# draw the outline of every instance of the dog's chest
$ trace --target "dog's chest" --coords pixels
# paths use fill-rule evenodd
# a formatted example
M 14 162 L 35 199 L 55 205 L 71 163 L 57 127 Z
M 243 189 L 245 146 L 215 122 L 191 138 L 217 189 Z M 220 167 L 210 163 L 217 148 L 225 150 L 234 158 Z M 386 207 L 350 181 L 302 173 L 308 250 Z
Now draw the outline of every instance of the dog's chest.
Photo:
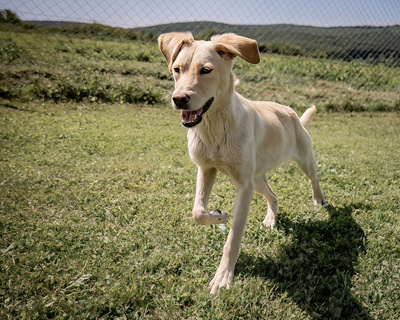
M 205 167 L 213 167 L 217 169 L 223 173 L 229 175 L 229 176 L 236 175 L 235 173 L 243 164 L 243 159 L 237 156 L 243 153 L 237 151 L 238 146 L 233 143 L 234 142 L 227 141 L 218 144 L 214 143 L 206 143 L 197 137 L 188 137 L 188 142 L 189 154 L 191 158 L 197 165 Z
M 221 146 L 212 148 L 209 148 L 202 144 L 200 144 L 195 148 L 189 148 L 189 154 L 193 161 L 200 165 L 205 164 L 209 164 L 214 166 L 229 162 L 232 162 L 227 157 L 225 152 L 226 148 L 225 146 Z

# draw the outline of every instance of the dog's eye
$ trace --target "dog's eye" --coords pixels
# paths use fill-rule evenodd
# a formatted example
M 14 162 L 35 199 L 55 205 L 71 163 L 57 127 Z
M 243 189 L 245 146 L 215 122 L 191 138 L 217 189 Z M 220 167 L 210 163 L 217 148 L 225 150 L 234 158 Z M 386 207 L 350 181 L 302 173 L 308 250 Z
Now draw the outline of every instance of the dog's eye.
M 200 74 L 207 74 L 211 72 L 212 72 L 213 69 L 205 67 L 204 67 L 200 69 Z
M 174 72 L 179 74 L 180 72 L 180 68 L 178 67 L 174 67 L 173 70 Z

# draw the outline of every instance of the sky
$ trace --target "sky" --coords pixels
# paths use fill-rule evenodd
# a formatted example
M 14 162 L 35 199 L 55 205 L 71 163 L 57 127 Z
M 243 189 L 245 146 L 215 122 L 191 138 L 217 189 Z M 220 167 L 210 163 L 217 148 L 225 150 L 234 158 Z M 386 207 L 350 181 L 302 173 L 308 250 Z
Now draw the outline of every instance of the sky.
M 327 27 L 334 26 L 362 26 L 366 25 L 383 26 L 400 24 L 400 0 L 258 0 L 209 0 L 203 1 L 193 0 L 56 0 L 0 0 L 0 9 L 9 9 L 17 13 L 22 20 L 59 20 L 91 23 L 96 22 L 107 25 L 128 28 L 180 22 L 205 21 L 212 21 L 230 24 L 295 24 Z

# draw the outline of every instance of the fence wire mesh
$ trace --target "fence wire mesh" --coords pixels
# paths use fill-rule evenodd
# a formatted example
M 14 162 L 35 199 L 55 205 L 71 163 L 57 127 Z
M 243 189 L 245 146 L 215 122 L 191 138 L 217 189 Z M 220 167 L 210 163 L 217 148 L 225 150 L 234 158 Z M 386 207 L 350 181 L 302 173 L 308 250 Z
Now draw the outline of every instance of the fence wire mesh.
M 276 101 L 302 111 L 312 103 L 328 111 L 400 111 L 400 1 L 352 0 L 337 2 L 321 0 L 242 1 L 238 0 L 192 3 L 176 0 L 129 1 L 125 0 L 90 0 L 86 1 L 56 0 L 0 0 L 0 99 L 7 101 L 42 101 L 82 103 L 100 103 L 167 104 L 174 83 L 155 42 L 159 34 L 174 31 L 190 31 L 198 39 L 208 39 L 215 34 L 231 32 L 258 40 L 260 51 L 266 53 L 260 63 L 250 70 L 238 59 L 234 71 L 240 80 L 237 90 L 252 99 Z
M 102 0 L 78 1 L 48 1 L 2 0 L 0 18 L 3 22 L 16 23 L 20 19 L 26 22 L 20 28 L 32 28 L 32 26 L 41 26 L 43 32 L 62 33 L 78 33 L 89 36 L 107 37 L 153 41 L 160 33 L 172 31 L 190 31 L 198 38 L 206 39 L 216 33 L 233 32 L 259 40 L 260 51 L 290 55 L 303 55 L 348 60 L 358 59 L 384 63 L 391 66 L 398 66 L 400 62 L 400 2 L 395 0 L 377 1 L 343 1 L 339 2 L 306 0 L 300 1 L 207 1 L 194 3 L 183 1 L 134 1 L 120 0 L 116 1 Z

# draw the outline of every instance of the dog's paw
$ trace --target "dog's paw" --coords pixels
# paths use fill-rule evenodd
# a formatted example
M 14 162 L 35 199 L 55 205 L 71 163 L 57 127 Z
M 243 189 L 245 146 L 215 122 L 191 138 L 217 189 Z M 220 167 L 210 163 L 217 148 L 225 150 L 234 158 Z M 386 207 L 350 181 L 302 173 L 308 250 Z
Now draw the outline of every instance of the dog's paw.
M 315 205 L 321 206 L 326 208 L 329 207 L 329 203 L 322 199 L 320 199 L 312 201 L 314 202 L 314 206 Z
M 214 294 L 219 292 L 220 288 L 226 287 L 225 288 L 229 289 L 232 282 L 233 282 L 234 270 L 228 266 L 224 266 L 224 267 L 220 266 L 217 271 L 214 278 L 213 279 L 210 283 L 209 286 L 209 290 L 211 294 Z
M 262 222 L 264 226 L 268 228 L 273 229 L 273 226 L 274 228 L 276 222 L 276 218 L 274 214 L 267 214 L 267 215 L 263 221 L 264 222 Z
M 227 213 L 226 212 L 222 212 L 219 210 L 214 210 L 216 211 L 212 211 L 208 214 L 210 214 L 212 220 L 216 222 L 212 222 L 215 223 L 220 224 L 224 224 L 228 221 L 229 217 Z
M 212 211 L 210 212 L 206 211 L 198 212 L 194 212 L 193 216 L 195 221 L 200 224 L 204 225 L 219 224 L 225 224 L 228 220 L 229 217 L 227 213 L 218 210 L 216 211 Z

